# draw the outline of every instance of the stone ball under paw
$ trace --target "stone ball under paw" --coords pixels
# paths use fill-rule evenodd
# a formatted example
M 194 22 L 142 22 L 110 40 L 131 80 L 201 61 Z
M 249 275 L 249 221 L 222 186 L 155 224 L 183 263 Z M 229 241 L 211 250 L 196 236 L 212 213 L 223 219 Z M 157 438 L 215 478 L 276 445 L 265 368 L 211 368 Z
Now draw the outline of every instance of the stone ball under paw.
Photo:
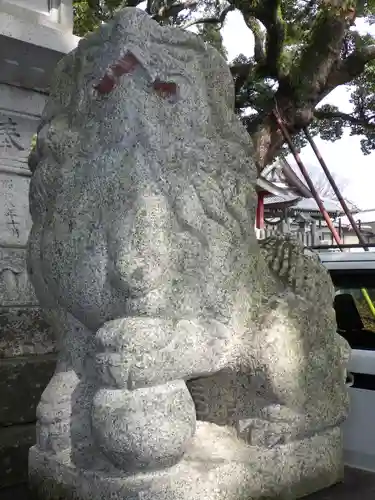
M 94 439 L 102 452 L 115 466 L 127 472 L 132 472 L 143 469 L 152 470 L 168 467 L 177 463 L 184 453 L 186 448 L 195 432 L 196 418 L 194 403 L 184 381 L 175 381 L 169 383 L 149 388 L 131 391 L 119 389 L 101 389 L 95 394 L 92 410 L 92 426 Z

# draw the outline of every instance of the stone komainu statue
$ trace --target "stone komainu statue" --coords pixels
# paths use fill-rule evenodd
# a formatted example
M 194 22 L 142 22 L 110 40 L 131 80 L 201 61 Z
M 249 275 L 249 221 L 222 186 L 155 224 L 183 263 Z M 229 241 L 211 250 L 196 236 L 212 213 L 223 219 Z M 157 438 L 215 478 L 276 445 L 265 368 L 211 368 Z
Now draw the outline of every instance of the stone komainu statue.
M 340 426 L 348 410 L 344 378 L 346 345 L 336 334 L 332 304 L 333 292 L 328 275 L 316 260 L 304 255 L 301 247 L 291 239 L 277 238 L 258 243 L 254 233 L 256 172 L 248 136 L 233 112 L 234 93 L 230 71 L 220 55 L 195 34 L 159 25 L 140 10 L 127 8 L 88 37 L 59 64 L 29 163 L 33 174 L 30 187 L 30 205 L 33 223 L 29 241 L 28 267 L 39 301 L 58 338 L 59 356 L 55 374 L 43 394 L 37 412 L 37 445 L 30 450 L 30 486 L 37 498 L 170 500 L 271 498 L 286 492 L 299 496 L 337 481 L 342 473 Z

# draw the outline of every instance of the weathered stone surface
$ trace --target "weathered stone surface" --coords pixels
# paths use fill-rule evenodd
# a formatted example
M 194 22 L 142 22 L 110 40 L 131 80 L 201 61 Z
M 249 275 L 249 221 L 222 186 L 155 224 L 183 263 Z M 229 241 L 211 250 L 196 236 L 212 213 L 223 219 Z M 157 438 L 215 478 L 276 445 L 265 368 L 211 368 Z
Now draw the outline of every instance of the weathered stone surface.
M 163 500 L 167 499 L 190 500 L 247 500 L 255 498 L 294 499 L 341 481 L 343 477 L 341 431 L 336 428 L 300 441 L 282 445 L 278 449 L 270 448 L 261 450 L 255 447 L 250 447 L 225 428 L 199 422 L 196 436 L 181 462 L 176 466 L 162 473 L 138 476 L 128 475 L 116 470 L 109 472 L 105 470 L 85 471 L 77 469 L 63 457 L 47 456 L 35 447 L 30 452 L 29 483 L 33 499 L 70 500 L 80 499 L 90 500 L 94 497 L 101 500 L 107 499 L 110 490 L 112 500 Z
M 0 189 L 2 194 L 0 204 L 0 243 L 6 245 L 26 245 L 28 235 L 31 225 L 31 220 L 28 211 L 28 200 L 27 195 L 29 184 L 29 178 L 17 175 L 12 176 L 8 172 L 4 173 L 0 173 Z
M 36 408 L 42 393 L 54 372 L 56 361 L 55 354 L 41 356 L 29 356 L 4 359 L 0 359 L 0 426 L 22 423 L 34 422 L 36 415 Z
M 0 358 L 10 358 L 18 356 L 37 355 L 41 355 L 55 352 L 56 348 L 56 344 L 51 327 L 46 322 L 42 316 L 40 308 L 8 308 L 0 311 Z
M 259 245 L 254 232 L 256 170 L 248 137 L 233 112 L 233 86 L 229 69 L 219 54 L 194 34 L 159 25 L 138 9 L 124 9 L 61 62 L 42 118 L 36 148 L 29 161 L 33 175 L 29 189 L 33 224 L 29 241 L 29 273 L 38 298 L 60 341 L 58 366 L 38 405 L 37 445 L 30 452 L 30 482 L 42 500 L 61 498 L 173 500 L 235 500 L 302 496 L 342 478 L 341 426 L 349 405 L 344 377 L 348 346 L 336 333 L 332 283 L 317 259 L 303 255 L 303 248 L 292 239 L 273 238 Z
M 0 428 L 0 499 L 1 497 L 1 489 L 15 484 L 19 484 L 27 481 L 28 477 L 28 456 L 29 448 L 35 444 L 35 424 L 30 424 L 26 425 L 20 425 Z
M 14 205 L 14 209 L 25 209 L 26 222 L 30 227 L 30 218 L 27 210 L 28 206 L 27 189 L 23 188 L 23 192 L 19 192 L 19 199 L 14 194 L 14 190 L 19 190 L 20 186 L 24 183 L 28 184 L 30 175 L 27 169 L 27 158 L 29 153 L 33 135 L 36 133 L 40 114 L 34 114 L 33 111 L 41 111 L 36 107 L 39 103 L 34 101 L 35 99 L 33 93 L 29 92 L 27 98 L 22 91 L 8 92 L 10 91 L 0 84 L 0 104 L 1 108 L 0 115 L 0 159 L 1 169 L 5 174 L 8 170 L 2 167 L 13 167 L 16 172 L 24 175 L 12 178 L 14 181 L 13 185 L 3 185 L 2 189 L 6 188 L 5 192 L 8 199 L 3 201 L 11 201 Z M 26 108 L 22 109 L 19 102 L 13 106 L 14 99 L 19 99 Z M 2 175 L 1 177 L 2 183 L 8 178 Z M 27 241 L 27 234 L 24 241 Z
M 0 302 L 2 306 L 28 306 L 37 305 L 37 300 L 35 296 L 33 288 L 29 280 L 26 268 L 26 250 L 14 248 L 0 248 Z M 2 220 L 0 213 L 0 220 Z

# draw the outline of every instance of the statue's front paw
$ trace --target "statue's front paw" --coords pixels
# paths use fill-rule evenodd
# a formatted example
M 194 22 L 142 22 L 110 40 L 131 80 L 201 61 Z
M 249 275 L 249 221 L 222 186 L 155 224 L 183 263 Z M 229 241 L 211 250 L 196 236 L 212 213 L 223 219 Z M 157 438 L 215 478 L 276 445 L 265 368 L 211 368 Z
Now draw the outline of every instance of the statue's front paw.
M 157 383 L 161 384 L 171 380 L 198 378 L 214 374 L 227 367 L 230 363 L 233 356 L 235 339 L 232 331 L 220 322 L 212 320 L 206 321 L 198 319 L 182 319 L 175 323 L 172 338 L 166 346 L 155 353 L 147 353 L 141 358 L 132 364 L 129 370 L 129 380 L 132 387 L 146 387 Z
M 98 331 L 95 338 L 96 346 L 95 362 L 97 374 L 99 378 L 99 386 L 128 389 L 135 389 L 132 375 L 137 372 L 138 367 L 144 368 L 145 363 L 150 367 L 158 357 L 158 352 L 168 345 L 173 334 L 173 321 L 158 318 L 140 317 L 127 317 L 105 323 Z M 173 380 L 179 379 L 176 376 Z
M 157 318 L 126 318 L 106 323 L 96 334 L 97 349 L 96 356 L 96 362 L 97 372 L 103 386 L 133 390 L 137 388 L 148 387 L 165 383 L 176 380 L 187 380 L 193 378 L 211 375 L 227 367 L 231 360 L 235 347 L 235 337 L 232 331 L 226 325 L 214 320 L 192 319 L 168 320 Z
M 128 377 L 129 388 L 131 389 L 151 386 L 165 383 L 172 380 L 197 378 L 211 375 L 227 367 L 233 357 L 235 339 L 231 330 L 217 321 L 205 321 L 198 319 L 183 319 L 175 322 L 173 332 L 169 343 L 157 351 L 144 352 L 142 356 L 135 360 L 129 368 Z

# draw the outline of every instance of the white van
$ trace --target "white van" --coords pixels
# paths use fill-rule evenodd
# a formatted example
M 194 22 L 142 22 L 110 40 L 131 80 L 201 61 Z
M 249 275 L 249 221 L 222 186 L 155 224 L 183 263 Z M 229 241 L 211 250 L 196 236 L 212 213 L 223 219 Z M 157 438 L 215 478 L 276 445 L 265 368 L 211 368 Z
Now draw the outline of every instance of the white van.
M 375 319 L 374 312 L 367 302 L 369 298 L 375 303 L 375 247 L 373 251 L 351 252 L 335 252 L 318 250 L 321 261 L 329 271 L 336 289 L 335 307 L 339 333 L 347 339 L 352 349 L 348 370 L 353 376 L 353 385 L 349 388 L 351 401 L 351 410 L 344 427 L 344 453 L 346 464 L 351 467 L 375 472 Z

